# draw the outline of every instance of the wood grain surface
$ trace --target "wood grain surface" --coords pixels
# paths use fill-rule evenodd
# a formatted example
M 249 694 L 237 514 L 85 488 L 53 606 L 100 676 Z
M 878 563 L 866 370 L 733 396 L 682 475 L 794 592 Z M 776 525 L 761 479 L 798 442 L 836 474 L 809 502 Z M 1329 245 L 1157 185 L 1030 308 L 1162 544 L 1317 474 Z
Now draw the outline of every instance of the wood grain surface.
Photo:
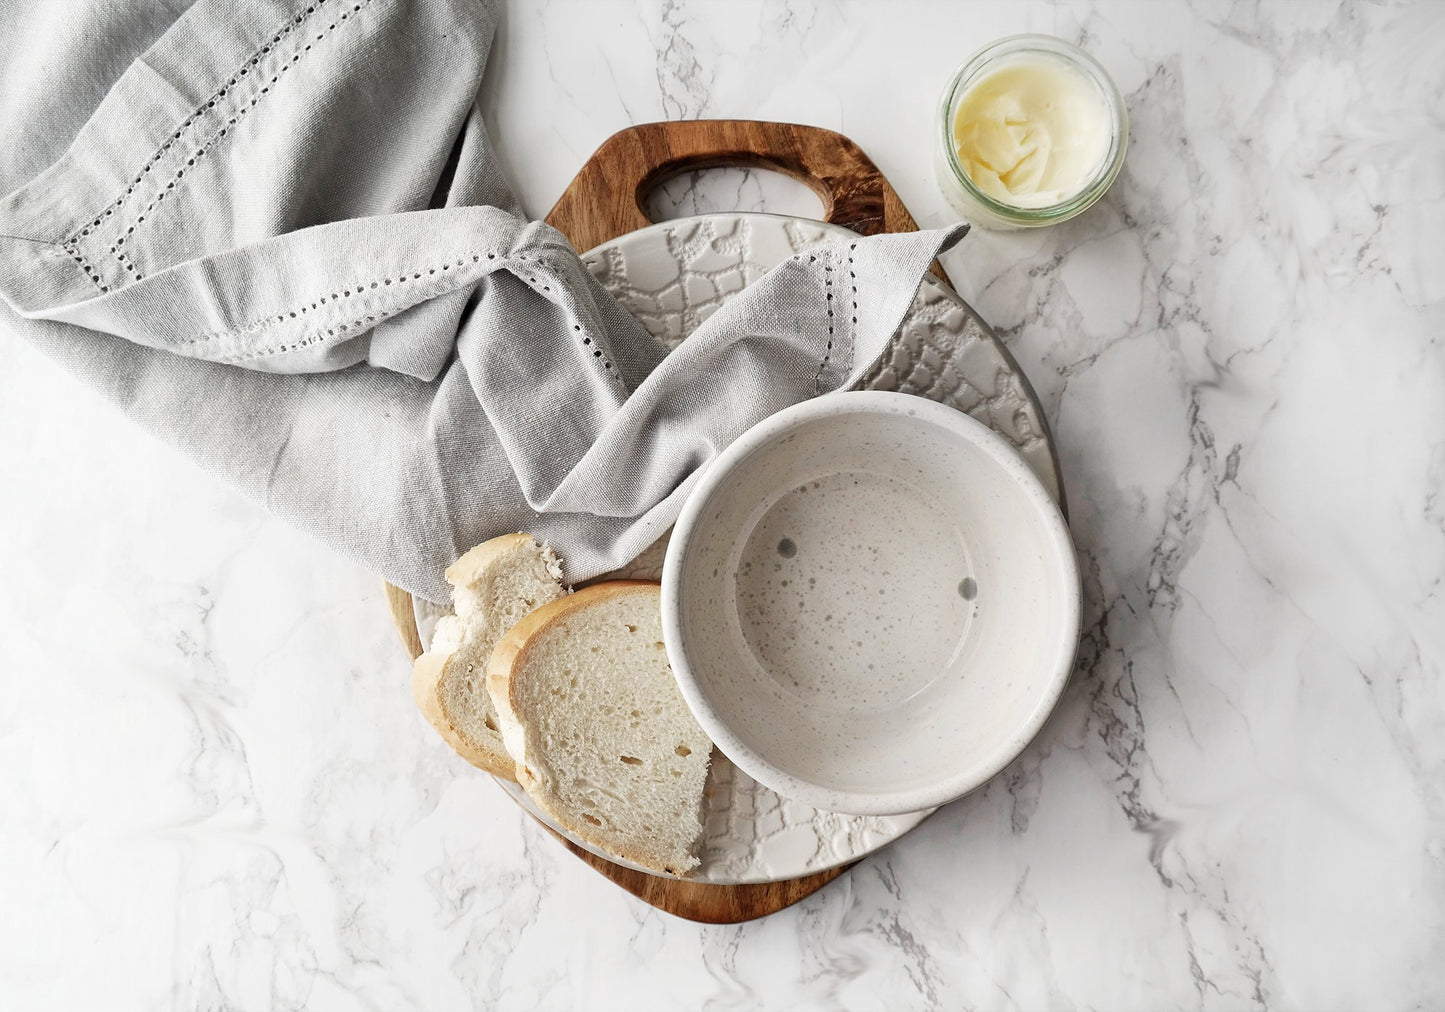
M 585 163 L 544 220 L 565 235 L 580 253 L 652 223 L 644 210 L 648 196 L 655 187 L 679 174 L 708 168 L 741 166 L 776 170 L 808 184 L 823 201 L 823 219 L 864 235 L 917 230 L 916 224 L 879 170 L 853 142 L 837 132 L 812 126 L 741 120 L 703 120 L 635 125 L 612 135 Z M 705 923 L 736 923 L 761 917 L 796 903 L 849 870 L 847 866 L 784 882 L 728 886 L 679 880 L 640 872 L 608 862 L 552 833 L 568 850 L 619 886 L 650 905 L 680 917 Z M 423 650 L 409 593 L 387 583 L 387 603 L 399 635 L 413 660 Z M 947 280 L 936 262 L 932 271 Z

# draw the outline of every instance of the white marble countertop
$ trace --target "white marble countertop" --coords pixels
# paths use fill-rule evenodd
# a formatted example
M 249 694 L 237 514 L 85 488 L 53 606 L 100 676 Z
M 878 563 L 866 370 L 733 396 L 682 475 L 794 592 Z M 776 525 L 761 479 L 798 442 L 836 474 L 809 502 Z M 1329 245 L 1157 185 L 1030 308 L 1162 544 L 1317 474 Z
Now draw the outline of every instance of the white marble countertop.
M 0 854 L 0 1006 L 15 1008 L 1050 1008 L 1441 1007 L 1445 992 L 1445 231 L 1445 5 L 1097 3 L 511 3 L 483 97 L 506 167 L 529 211 L 541 216 L 598 142 L 633 121 L 714 116 L 800 121 L 842 130 L 873 156 L 922 225 L 951 220 L 930 176 L 935 95 L 963 56 L 990 38 L 1031 29 L 1083 42 L 1116 76 L 1134 120 L 1129 160 L 1109 197 L 1078 221 L 1036 234 L 973 234 L 945 260 L 961 291 L 1001 333 L 1037 387 L 1055 430 L 1085 578 L 1085 635 L 1076 678 L 1043 735 L 1008 773 L 794 908 L 745 926 L 703 927 L 650 910 L 571 857 L 437 741 L 415 713 L 377 580 L 289 529 L 147 437 L 22 341 L 0 332 L 0 522 Z M 658 206 L 817 208 L 795 189 L 734 175 L 699 187 L 674 186 Z

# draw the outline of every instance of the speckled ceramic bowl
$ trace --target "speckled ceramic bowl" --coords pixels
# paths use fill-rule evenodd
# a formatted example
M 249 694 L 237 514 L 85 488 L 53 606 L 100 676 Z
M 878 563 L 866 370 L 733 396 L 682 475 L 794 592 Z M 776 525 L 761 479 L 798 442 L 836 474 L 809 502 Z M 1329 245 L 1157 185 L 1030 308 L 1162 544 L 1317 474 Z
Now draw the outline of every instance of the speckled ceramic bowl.
M 678 520 L 665 558 L 662 602 L 666 647 L 683 695 L 704 729 L 739 768 L 782 795 L 825 809 L 856 814 L 896 814 L 943 804 L 982 785 L 1016 758 L 1046 720 L 1068 679 L 1079 633 L 1079 577 L 1067 527 L 1049 494 L 1012 447 L 989 428 L 946 406 L 910 395 L 869 391 L 832 394 L 783 410 L 750 429 L 721 454 L 701 479 Z

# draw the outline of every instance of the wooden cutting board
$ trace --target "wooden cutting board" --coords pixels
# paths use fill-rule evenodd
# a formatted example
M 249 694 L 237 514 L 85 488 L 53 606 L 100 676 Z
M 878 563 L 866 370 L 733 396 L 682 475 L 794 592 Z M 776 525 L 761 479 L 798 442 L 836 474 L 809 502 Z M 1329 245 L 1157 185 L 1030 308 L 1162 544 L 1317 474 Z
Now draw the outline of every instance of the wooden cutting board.
M 694 170 L 730 166 L 762 168 L 778 171 L 808 184 L 823 201 L 823 219 L 864 235 L 913 231 L 918 227 L 880 171 L 854 143 L 837 132 L 811 126 L 735 120 L 706 120 L 644 124 L 625 129 L 608 138 L 584 165 L 545 219 L 583 253 L 605 242 L 652 224 L 644 210 L 648 194 L 667 179 Z M 849 870 L 847 866 L 780 883 L 725 886 L 654 876 L 610 863 L 556 836 L 573 854 L 644 902 L 678 916 L 707 923 L 734 923 L 761 917 L 797 902 Z M 423 651 L 409 593 L 387 584 L 388 604 L 401 639 L 413 659 Z M 942 280 L 948 280 L 935 262 L 933 270 Z

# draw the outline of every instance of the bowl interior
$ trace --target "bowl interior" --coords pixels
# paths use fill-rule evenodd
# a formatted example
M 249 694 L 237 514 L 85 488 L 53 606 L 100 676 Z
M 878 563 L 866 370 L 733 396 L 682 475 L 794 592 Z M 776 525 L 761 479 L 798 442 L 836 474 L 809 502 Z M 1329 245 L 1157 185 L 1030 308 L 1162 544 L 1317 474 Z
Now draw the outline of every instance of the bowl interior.
M 677 562 L 677 627 L 703 724 L 741 767 L 783 794 L 815 788 L 849 811 L 844 795 L 889 796 L 942 792 L 933 805 L 981 784 L 1022 750 L 1058 696 L 1077 637 L 1077 576 L 1056 509 L 1018 456 L 987 428 L 947 408 L 900 395 L 834 395 L 830 400 L 883 397 L 891 410 L 873 404 L 802 417 L 708 476 Z M 881 799 L 862 808 L 888 809 Z

